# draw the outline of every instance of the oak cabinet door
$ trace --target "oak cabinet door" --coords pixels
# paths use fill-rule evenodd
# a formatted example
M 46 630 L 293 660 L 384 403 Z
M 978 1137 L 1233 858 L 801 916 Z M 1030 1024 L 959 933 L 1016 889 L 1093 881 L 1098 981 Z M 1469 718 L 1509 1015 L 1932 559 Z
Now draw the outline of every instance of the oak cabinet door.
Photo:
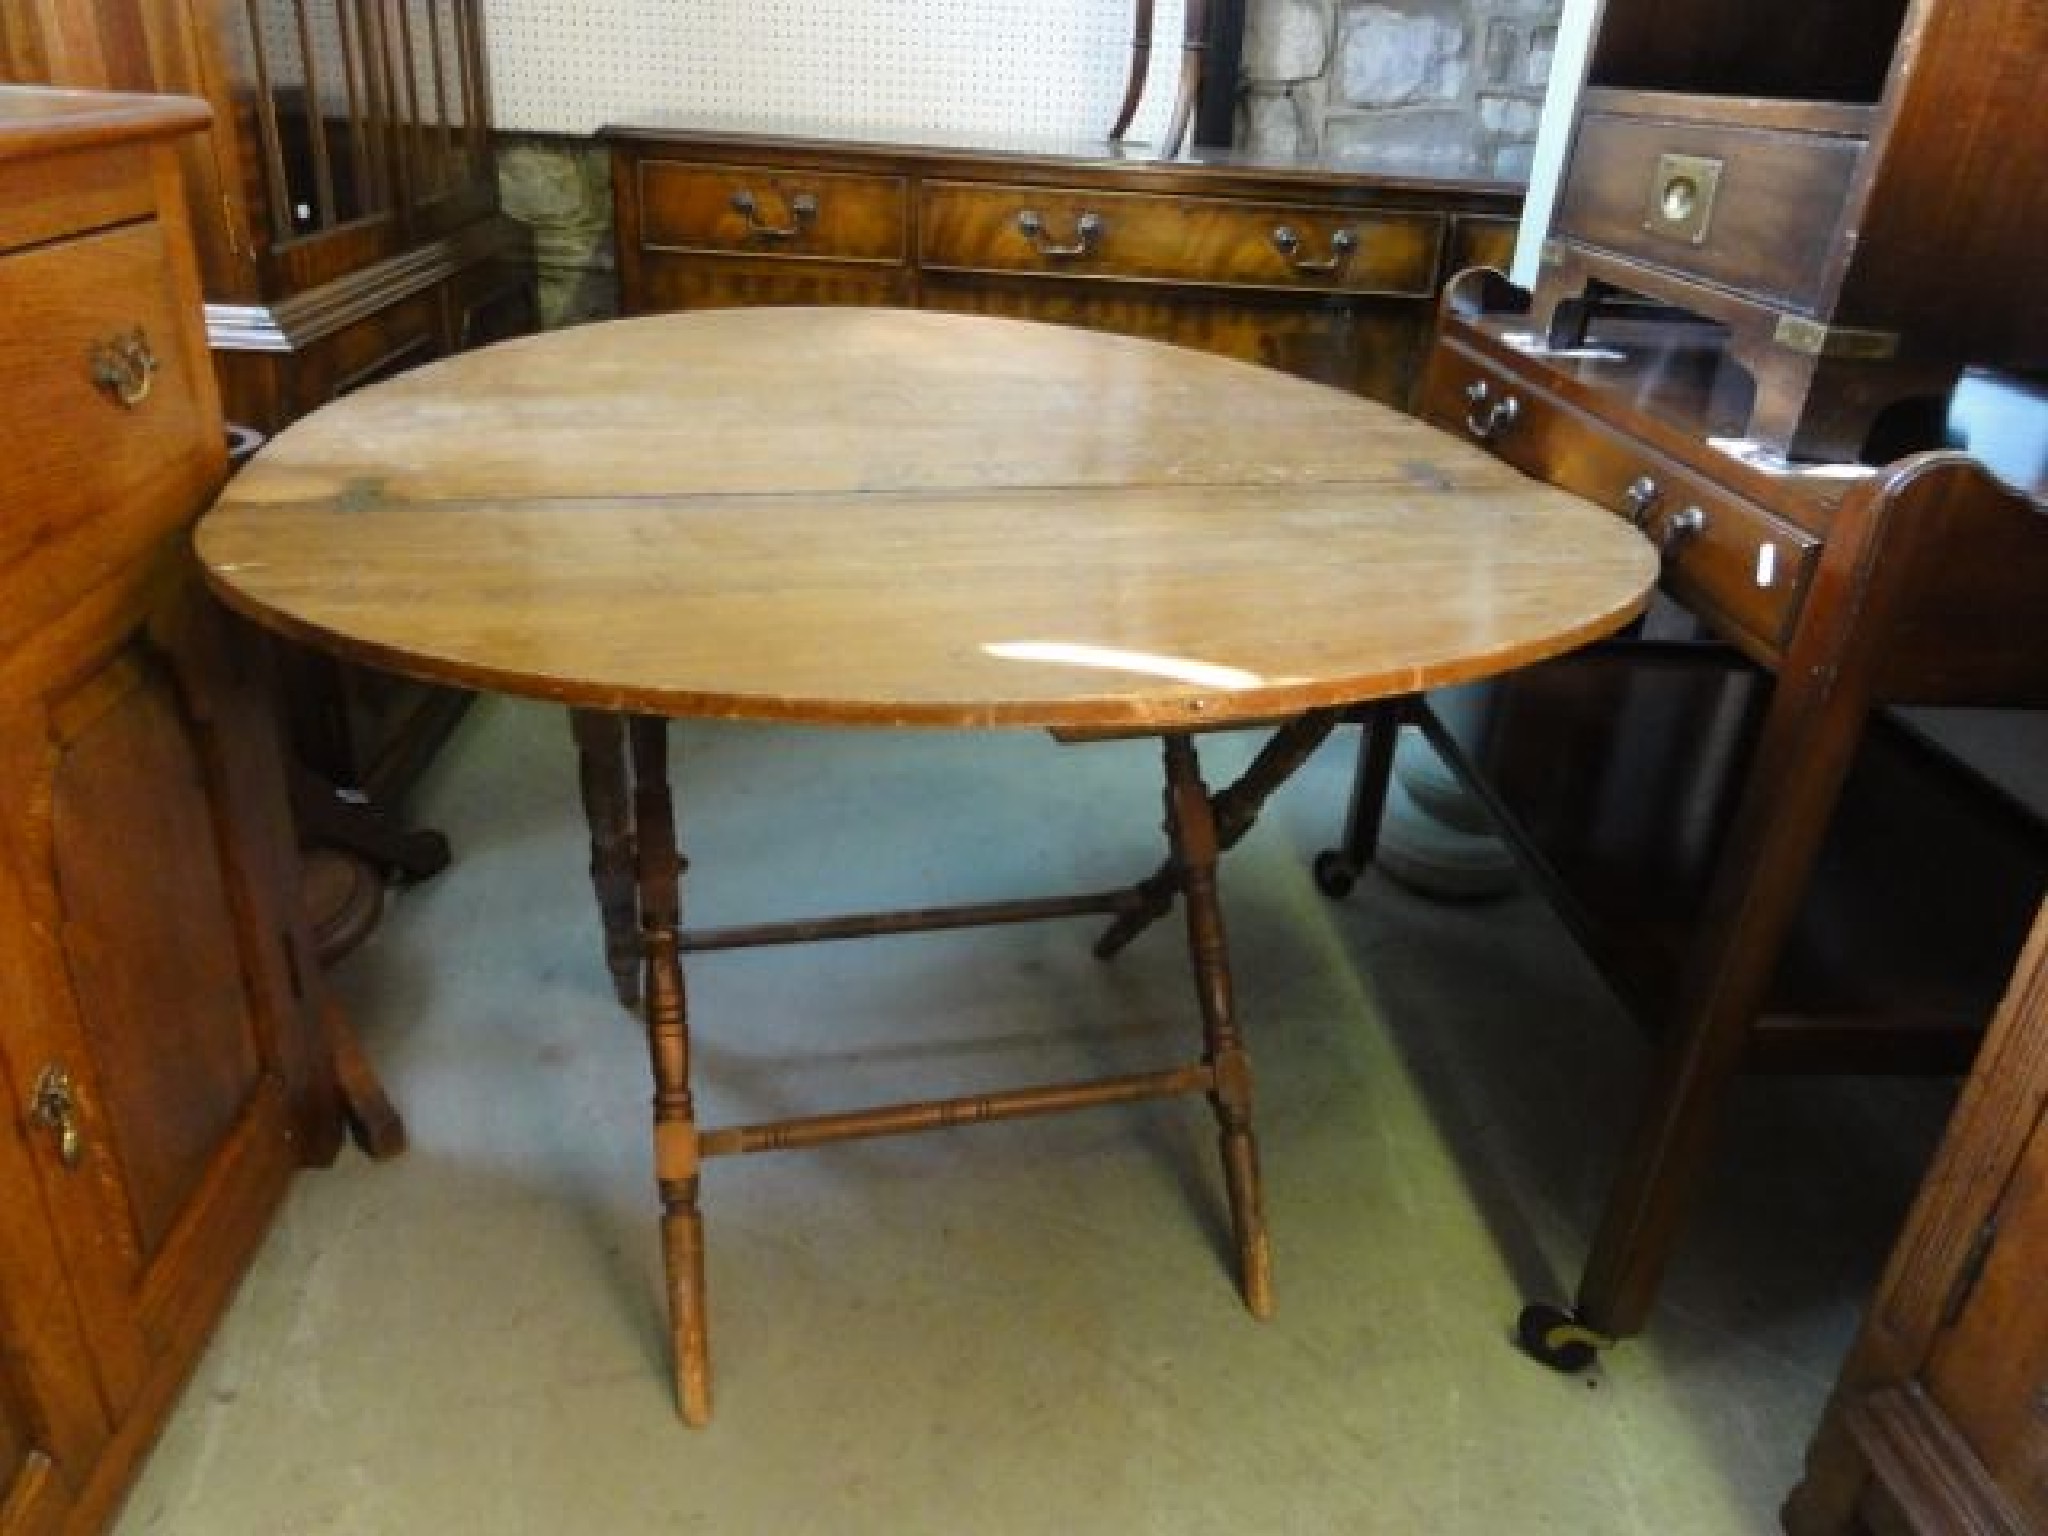
M 0 1536 L 40 1536 L 60 1529 L 77 1497 L 79 1483 L 109 1436 L 78 1331 L 62 1260 L 37 1200 L 10 1198 L 0 1202 Z M 36 1188 L 30 1146 L 15 1134 L 13 1114 L 0 1113 L 0 1189 L 11 1195 Z M 0 1071 L 0 1084 L 12 1095 L 8 1072 Z
M 294 1000 L 288 929 L 277 923 L 276 868 L 251 830 L 267 791 L 244 744 L 261 728 L 255 680 L 239 678 L 215 616 L 181 573 L 158 569 L 136 590 L 98 589 L 0 670 L 0 844 L 12 881 L 0 901 L 0 949 L 19 991 L 8 1050 L 16 1079 L 63 1086 L 30 1146 L 104 1399 L 116 1416 L 135 1399 L 158 1362 L 195 1351 L 281 1194 L 294 1160 L 278 1044 Z

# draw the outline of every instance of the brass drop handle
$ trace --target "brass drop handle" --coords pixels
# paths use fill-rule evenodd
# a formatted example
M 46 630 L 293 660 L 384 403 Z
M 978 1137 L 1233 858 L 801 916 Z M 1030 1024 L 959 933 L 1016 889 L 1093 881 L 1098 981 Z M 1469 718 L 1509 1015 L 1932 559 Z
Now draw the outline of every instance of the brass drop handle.
M 1356 231 L 1348 227 L 1337 229 L 1330 238 L 1330 256 L 1321 260 L 1305 258 L 1300 254 L 1303 244 L 1302 237 L 1291 225 L 1281 224 L 1273 230 L 1271 236 L 1272 243 L 1287 259 L 1294 272 L 1306 275 L 1324 275 L 1336 272 L 1346 264 L 1358 245 Z
M 1707 526 L 1707 514 L 1699 506 L 1689 506 L 1673 513 L 1665 519 L 1657 535 L 1657 542 L 1660 556 L 1667 559 L 1673 556 L 1679 548 L 1703 534 Z
M 138 325 L 126 334 L 94 343 L 91 353 L 91 380 L 96 387 L 106 392 L 124 408 L 134 409 L 150 395 L 154 377 L 159 365 L 144 330 Z
M 1082 257 L 1090 254 L 1106 229 L 1106 221 L 1095 212 L 1082 212 L 1076 221 L 1074 241 L 1064 244 L 1051 242 L 1044 218 L 1036 210 L 1026 209 L 1017 213 L 1017 229 L 1031 242 L 1040 256 L 1052 259 Z
M 83 1136 L 78 1115 L 77 1102 L 70 1074 L 62 1067 L 53 1063 L 44 1067 L 37 1079 L 31 1096 L 28 1114 L 32 1125 L 55 1132 L 60 1160 L 66 1169 L 78 1167 L 83 1155 Z
M 730 199 L 730 206 L 746 220 L 749 236 L 764 240 L 788 240 L 801 235 L 806 227 L 815 221 L 819 211 L 817 195 L 807 192 L 792 193 L 785 199 L 790 222 L 782 225 L 769 225 L 761 221 L 757 200 L 751 190 L 743 188 L 734 192 Z
M 1469 407 L 1466 420 L 1468 431 L 1480 441 L 1492 441 L 1519 420 L 1521 409 L 1520 401 L 1511 394 L 1494 400 L 1488 382 L 1480 378 L 1468 386 L 1465 392 Z

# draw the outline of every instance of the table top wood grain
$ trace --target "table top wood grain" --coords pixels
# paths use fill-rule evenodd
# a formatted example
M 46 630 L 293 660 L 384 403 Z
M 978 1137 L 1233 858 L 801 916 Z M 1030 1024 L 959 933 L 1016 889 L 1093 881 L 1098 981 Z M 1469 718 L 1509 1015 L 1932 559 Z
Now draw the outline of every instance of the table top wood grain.
M 1620 518 L 1523 477 L 1469 444 L 1356 396 L 1251 365 L 1128 337 L 1005 319 L 902 310 L 760 308 L 622 320 L 526 337 L 423 367 L 323 407 L 274 438 L 229 485 L 195 536 L 211 581 L 229 603 L 270 627 L 345 656 L 419 677 L 589 706 L 660 714 L 888 725 L 1182 728 L 1266 718 L 1469 679 L 1541 659 L 1612 631 L 1641 609 L 1656 578 L 1655 552 Z

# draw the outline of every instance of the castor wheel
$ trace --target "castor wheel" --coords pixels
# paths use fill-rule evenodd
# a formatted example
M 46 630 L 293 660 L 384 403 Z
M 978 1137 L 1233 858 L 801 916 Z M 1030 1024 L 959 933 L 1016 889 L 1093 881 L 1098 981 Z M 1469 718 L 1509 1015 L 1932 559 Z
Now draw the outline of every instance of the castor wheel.
M 1332 900 L 1342 900 L 1348 896 L 1356 884 L 1358 871 L 1340 850 L 1333 849 L 1320 852 L 1313 861 L 1313 877 L 1320 891 Z
M 1567 1309 L 1548 1303 L 1534 1303 L 1525 1307 L 1518 1318 L 1517 1335 L 1522 1349 L 1539 1362 L 1561 1373 L 1576 1374 L 1592 1364 L 1600 1350 L 1611 1345 L 1611 1339 L 1584 1325 Z

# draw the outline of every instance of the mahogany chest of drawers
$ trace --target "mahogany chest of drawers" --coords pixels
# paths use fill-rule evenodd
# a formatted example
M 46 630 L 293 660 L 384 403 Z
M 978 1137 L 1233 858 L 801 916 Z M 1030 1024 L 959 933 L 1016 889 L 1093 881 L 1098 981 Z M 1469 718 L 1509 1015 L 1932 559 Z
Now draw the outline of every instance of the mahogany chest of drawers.
M 710 124 L 611 127 L 623 308 L 629 313 L 744 304 L 868 304 L 996 313 L 1140 334 L 1265 363 L 1404 406 L 1410 399 L 1437 294 L 1449 274 L 1472 264 L 1505 264 L 1519 211 L 1520 187 L 1495 181 L 1262 161 L 1221 151 L 1198 151 L 1197 159 L 1159 163 L 1102 146 L 1072 151 L 809 139 Z

